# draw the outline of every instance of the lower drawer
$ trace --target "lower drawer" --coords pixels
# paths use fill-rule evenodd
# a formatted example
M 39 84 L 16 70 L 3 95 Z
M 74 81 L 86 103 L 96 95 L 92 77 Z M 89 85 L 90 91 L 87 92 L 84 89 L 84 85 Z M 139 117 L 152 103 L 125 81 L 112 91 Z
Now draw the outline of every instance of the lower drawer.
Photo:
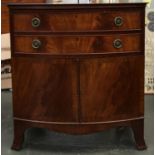
M 96 53 L 117 52 L 131 52 L 140 51 L 142 50 L 143 38 L 141 34 L 113 34 L 109 35 L 100 35 L 96 36 L 92 35 L 87 36 L 83 35 L 79 36 L 63 36 L 58 35 L 52 36 L 42 35 L 36 35 L 16 36 L 14 39 L 14 48 L 15 52 L 30 53 L 42 53 L 61 54 L 65 54 L 70 53 L 68 54 L 89 53 Z

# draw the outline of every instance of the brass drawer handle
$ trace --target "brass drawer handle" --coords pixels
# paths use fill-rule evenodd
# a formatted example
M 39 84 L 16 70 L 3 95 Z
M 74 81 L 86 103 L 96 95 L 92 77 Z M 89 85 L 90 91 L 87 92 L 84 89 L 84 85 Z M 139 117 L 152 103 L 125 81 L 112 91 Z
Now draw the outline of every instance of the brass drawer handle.
M 32 41 L 32 47 L 35 49 L 37 49 L 41 47 L 41 41 L 37 39 L 36 39 Z
M 32 19 L 32 27 L 39 27 L 41 22 L 39 18 L 35 17 Z
M 123 23 L 123 18 L 121 17 L 115 17 L 114 22 L 116 26 L 121 26 Z
M 117 40 L 114 40 L 113 44 L 115 48 L 119 49 L 120 48 L 122 47 L 122 41 L 119 39 L 115 39 Z

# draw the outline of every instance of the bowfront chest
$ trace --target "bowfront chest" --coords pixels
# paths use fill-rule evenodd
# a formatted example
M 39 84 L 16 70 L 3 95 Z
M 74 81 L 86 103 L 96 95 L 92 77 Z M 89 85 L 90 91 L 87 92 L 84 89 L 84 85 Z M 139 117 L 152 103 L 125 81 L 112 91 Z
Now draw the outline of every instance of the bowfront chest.
M 125 4 L 66 4 L 62 5 L 46 4 L 15 4 L 9 5 L 10 15 L 11 40 L 13 88 L 13 108 L 14 130 L 14 141 L 12 147 L 14 149 L 20 149 L 24 138 L 24 133 L 27 128 L 35 127 L 46 128 L 55 131 L 73 134 L 85 134 L 102 131 L 107 128 L 114 127 L 128 126 L 132 128 L 136 145 L 138 149 L 145 149 L 144 135 L 144 39 L 144 29 L 145 3 L 139 3 Z

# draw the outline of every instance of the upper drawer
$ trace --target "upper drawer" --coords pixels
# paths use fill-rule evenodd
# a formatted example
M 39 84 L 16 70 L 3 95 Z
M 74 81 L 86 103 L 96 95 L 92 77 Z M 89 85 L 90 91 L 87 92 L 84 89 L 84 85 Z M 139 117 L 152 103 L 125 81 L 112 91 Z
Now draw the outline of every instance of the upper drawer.
M 34 36 L 35 35 L 27 36 L 16 36 L 13 43 L 14 47 L 14 51 L 18 53 L 22 52 L 23 53 L 41 53 L 62 54 L 72 54 L 91 53 L 122 52 L 134 52 L 141 51 L 143 50 L 142 45 L 143 41 L 142 36 L 141 34 L 120 34 L 122 35 L 117 34 L 113 34 L 114 35 L 95 36 L 93 35 L 87 36 L 39 36 L 40 35 Z
M 17 12 L 14 16 L 13 20 L 14 18 L 13 28 L 15 32 L 38 32 L 42 31 L 53 32 L 93 32 L 109 30 L 115 30 L 113 31 L 122 30 L 131 30 L 138 29 L 138 30 L 143 28 L 143 15 L 142 11 L 138 9 L 136 10 L 132 9 L 134 10 L 118 11 L 120 10 L 110 11 L 103 11 L 105 10 L 99 11 L 64 11 L 56 12 L 44 11 L 27 12 L 23 13 Z

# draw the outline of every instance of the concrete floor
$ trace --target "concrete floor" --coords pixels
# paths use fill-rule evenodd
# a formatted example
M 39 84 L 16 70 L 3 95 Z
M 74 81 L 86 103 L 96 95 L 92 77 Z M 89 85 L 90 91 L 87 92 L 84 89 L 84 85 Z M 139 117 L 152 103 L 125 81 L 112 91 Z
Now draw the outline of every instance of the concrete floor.
M 153 149 L 154 151 L 153 144 L 153 131 L 154 133 L 153 126 L 153 95 L 149 95 L 145 96 L 145 138 L 148 149 L 143 151 L 137 151 L 135 148 L 134 142 L 131 130 L 128 127 L 121 131 L 116 131 L 115 129 L 111 129 L 103 132 L 89 135 L 80 136 L 76 136 L 53 132 L 50 132 L 44 129 L 30 129 L 26 132 L 26 136 L 22 151 L 14 151 L 10 149 L 12 143 L 13 137 L 12 106 L 12 92 L 3 91 L 2 94 L 2 146 L 2 150 L 1 154 L 4 155 L 64 155 L 62 154 L 71 155 L 89 155 L 87 154 L 94 155 L 153 155 Z

